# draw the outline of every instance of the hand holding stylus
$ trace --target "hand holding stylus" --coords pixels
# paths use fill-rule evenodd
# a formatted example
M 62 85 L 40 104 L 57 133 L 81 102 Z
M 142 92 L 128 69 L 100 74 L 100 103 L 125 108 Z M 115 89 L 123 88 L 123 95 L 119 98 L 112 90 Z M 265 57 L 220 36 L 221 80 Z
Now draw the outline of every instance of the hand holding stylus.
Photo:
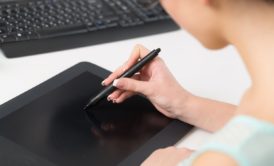
M 119 89 L 116 90 L 108 96 L 108 100 L 110 100 L 116 103 L 120 103 L 135 94 L 139 94 L 140 93 L 146 96 L 154 105 L 157 109 L 165 115 L 172 118 L 178 118 L 182 115 L 182 111 L 186 102 L 186 100 L 191 94 L 184 90 L 176 80 L 167 68 L 163 60 L 159 57 L 154 58 L 151 62 L 146 65 L 139 73 L 130 78 L 125 78 L 115 79 L 120 75 L 136 63 L 138 59 L 142 58 L 147 55 L 150 51 L 141 45 L 137 45 L 134 49 L 130 57 L 126 63 L 115 71 L 103 81 L 103 85 L 108 86 L 114 81 L 113 85 Z
M 158 55 L 161 50 L 161 49 L 158 48 L 150 52 L 145 56 L 137 60 L 134 65 L 130 66 L 130 68 L 123 70 L 123 74 L 122 72 L 118 77 L 119 78 L 129 78 L 131 77 L 142 69 L 145 65 L 153 60 Z M 86 110 L 90 107 L 95 105 L 104 98 L 115 90 L 116 90 L 116 88 L 113 84 L 109 85 L 100 92 L 95 96 L 90 99 L 88 103 L 85 107 L 84 110 Z

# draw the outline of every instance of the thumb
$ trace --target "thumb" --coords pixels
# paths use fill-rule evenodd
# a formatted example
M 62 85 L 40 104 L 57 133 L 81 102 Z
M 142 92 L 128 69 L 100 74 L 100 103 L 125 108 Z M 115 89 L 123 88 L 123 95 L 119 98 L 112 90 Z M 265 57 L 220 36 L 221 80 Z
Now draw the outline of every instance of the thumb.
M 122 90 L 135 92 L 137 93 L 141 93 L 147 96 L 149 94 L 149 90 L 148 85 L 146 82 L 133 79 L 129 78 L 119 78 L 121 79 L 117 79 L 113 81 L 113 86 L 117 87 L 117 88 Z

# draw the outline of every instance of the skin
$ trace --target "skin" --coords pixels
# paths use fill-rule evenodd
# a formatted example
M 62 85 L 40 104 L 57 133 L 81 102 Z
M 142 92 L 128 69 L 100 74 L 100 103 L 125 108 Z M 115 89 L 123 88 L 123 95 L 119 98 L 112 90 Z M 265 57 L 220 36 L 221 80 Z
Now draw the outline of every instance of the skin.
M 149 52 L 145 47 L 138 45 L 134 48 L 129 59 L 120 67 L 107 78 L 103 81 L 103 85 L 110 85 L 114 79 L 114 84 L 118 89 L 107 98 L 115 103 L 120 103 L 136 93 L 142 93 L 151 101 L 160 112 L 169 117 L 178 119 L 212 132 L 219 130 L 235 115 L 242 114 L 254 117 L 274 124 L 274 106 L 273 102 L 274 94 L 274 55 L 273 57 L 274 49 L 273 45 L 274 41 L 274 3 L 267 3 L 262 0 L 161 0 L 162 5 L 175 21 L 200 41 L 203 46 L 210 49 L 219 49 L 225 47 L 230 44 L 235 46 L 244 62 L 252 80 L 252 84 L 243 96 L 239 105 L 235 106 L 230 104 L 203 98 L 193 95 L 181 86 L 170 72 L 160 57 L 156 58 L 131 79 L 126 78 L 115 80 L 120 74 Z M 178 149 L 174 147 L 163 148 L 156 151 L 144 161 L 143 166 L 149 165 L 168 166 L 176 165 L 181 161 L 187 158 L 192 152 L 186 149 Z M 206 152 L 197 158 L 194 162 L 193 166 L 209 166 L 213 165 L 232 166 L 238 165 L 233 159 L 224 154 L 216 152 Z M 163 88 L 158 87 L 169 87 L 169 89 Z

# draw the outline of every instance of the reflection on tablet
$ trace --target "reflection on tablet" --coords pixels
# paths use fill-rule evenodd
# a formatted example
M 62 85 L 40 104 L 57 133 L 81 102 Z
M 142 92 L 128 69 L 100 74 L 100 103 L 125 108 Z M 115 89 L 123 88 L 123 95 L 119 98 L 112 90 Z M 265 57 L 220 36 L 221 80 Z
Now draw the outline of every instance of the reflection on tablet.
M 5 137 L 10 140 L 32 152 L 58 165 L 71 166 L 79 165 L 83 166 L 100 165 L 116 165 L 146 142 L 170 123 L 169 119 L 158 113 L 152 105 L 142 97 L 134 97 L 122 104 L 114 104 L 104 101 L 90 112 L 86 113 L 82 109 L 89 97 L 97 93 L 101 89 L 100 82 L 103 80 L 87 71 L 74 79 L 30 103 L 21 108 L 0 120 L 0 135 Z

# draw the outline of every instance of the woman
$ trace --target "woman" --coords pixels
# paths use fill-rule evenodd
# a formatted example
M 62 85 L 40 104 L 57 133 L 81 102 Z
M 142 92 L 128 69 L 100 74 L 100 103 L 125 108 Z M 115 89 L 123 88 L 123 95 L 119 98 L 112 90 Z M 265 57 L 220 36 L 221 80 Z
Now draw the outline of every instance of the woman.
M 240 104 L 236 106 L 195 96 L 181 87 L 168 70 L 162 59 L 159 56 L 148 65 L 137 75 L 132 79 L 126 78 L 115 80 L 121 73 L 132 65 L 141 57 L 145 56 L 150 51 L 139 45 L 135 47 L 128 61 L 103 81 L 103 85 L 108 85 L 114 80 L 114 84 L 118 89 L 107 98 L 115 103 L 120 103 L 136 93 L 142 93 L 151 101 L 160 112 L 169 117 L 181 120 L 212 132 L 218 131 L 213 138 L 211 142 L 204 147 L 198 152 L 192 153 L 190 150 L 171 147 L 155 151 L 142 165 L 179 165 L 209 166 L 216 165 L 228 166 L 245 165 L 252 165 L 256 166 L 269 165 L 274 165 L 274 159 L 271 157 L 274 153 L 274 46 L 274 0 L 239 0 L 161 0 L 161 4 L 176 22 L 194 36 L 206 47 L 212 49 L 219 49 L 231 44 L 235 46 L 244 62 L 249 72 L 252 82 L 252 84 L 242 98 Z M 160 87 L 170 87 L 167 89 Z

